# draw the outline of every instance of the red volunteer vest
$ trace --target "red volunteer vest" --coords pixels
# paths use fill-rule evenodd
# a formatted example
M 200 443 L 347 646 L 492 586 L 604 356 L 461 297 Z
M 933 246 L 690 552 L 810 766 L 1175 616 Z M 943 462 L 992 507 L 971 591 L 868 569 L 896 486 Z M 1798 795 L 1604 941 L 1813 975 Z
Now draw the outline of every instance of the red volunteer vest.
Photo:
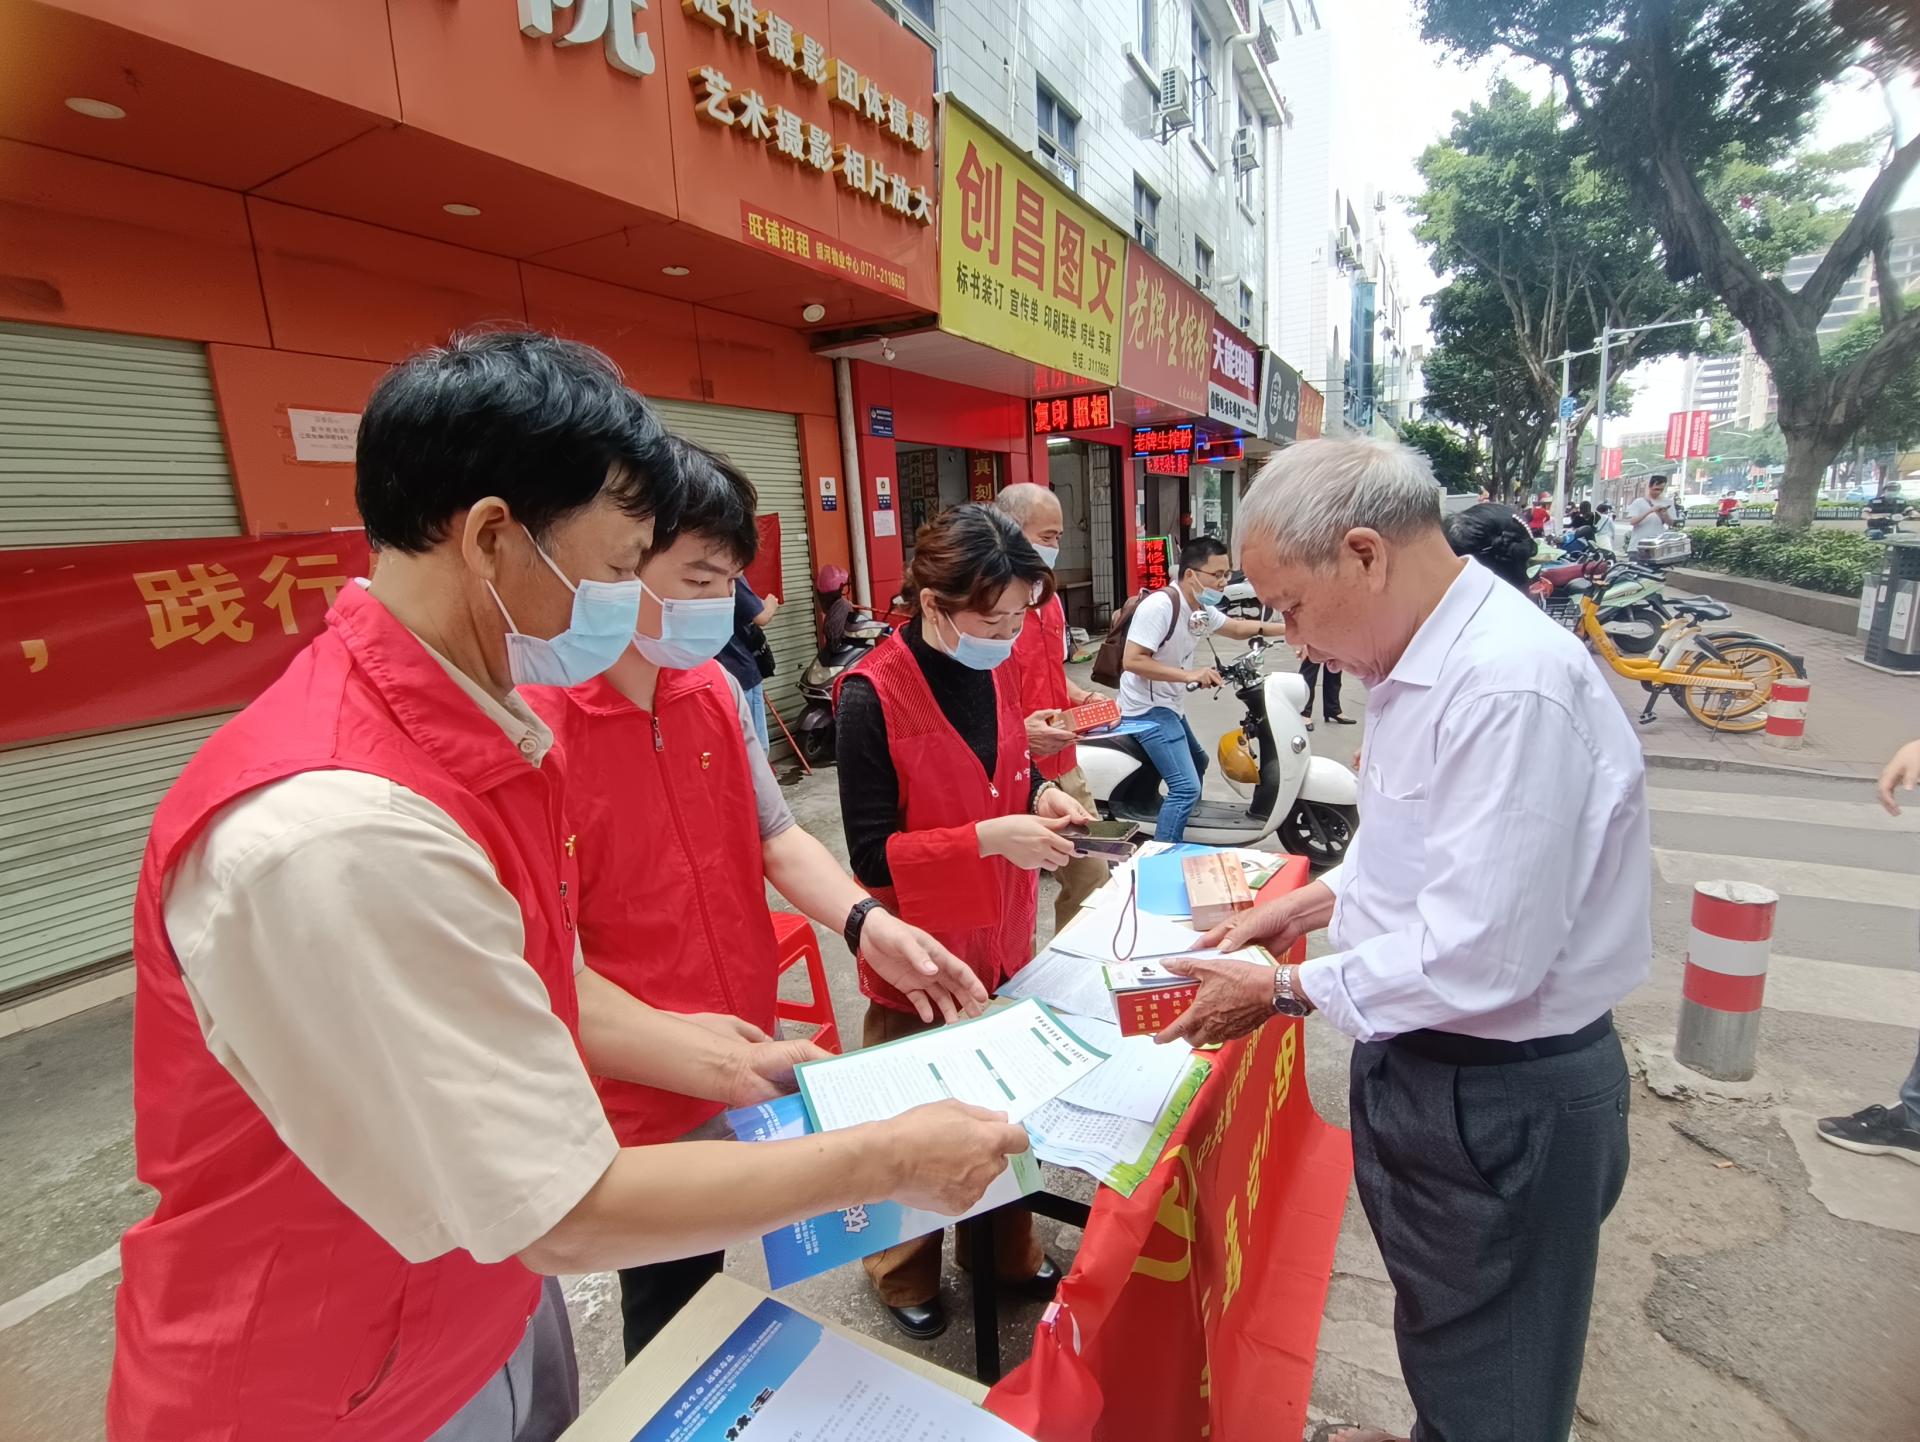
M 979 821 L 1026 812 L 1031 785 L 1019 686 L 1004 664 L 993 673 L 999 707 L 995 773 L 989 779 L 976 754 L 939 709 L 919 665 L 898 632 L 880 643 L 847 674 L 861 674 L 875 687 L 885 720 L 889 749 L 900 787 L 900 834 L 890 840 L 887 853 L 895 884 L 873 893 L 903 920 L 921 926 L 970 966 L 990 993 L 1030 959 L 1037 905 L 1038 876 L 999 857 L 981 858 L 970 829 Z M 860 959 L 861 991 L 875 1002 L 902 1011 L 913 1011 L 911 1002 Z M 964 828 L 963 836 L 921 837 L 946 828 Z M 956 914 L 980 919 L 977 924 L 952 925 Z
M 766 897 L 762 845 L 747 751 L 730 687 L 717 661 L 692 670 L 660 672 L 651 714 L 634 705 L 605 677 L 569 690 L 530 687 L 521 694 L 552 727 L 567 757 L 570 820 L 576 828 L 581 884 L 578 924 L 589 966 L 661 1011 L 730 1013 L 773 1033 L 778 983 L 775 939 Z M 723 1104 L 620 1081 L 597 1078 L 596 1084 L 617 1138 L 628 1146 L 670 1141 L 724 1110 Z
M 403 626 L 360 586 L 345 588 L 328 618 L 329 626 L 269 689 L 206 742 L 156 810 L 136 896 L 134 1085 L 137 1174 L 160 1193 L 155 1212 L 125 1234 L 106 1425 L 114 1442 L 411 1441 L 429 1436 L 469 1400 L 514 1351 L 539 1300 L 541 1280 L 515 1260 L 482 1265 L 463 1250 L 409 1264 L 314 1177 L 206 1046 L 162 919 L 166 876 L 216 812 L 247 792 L 303 771 L 344 768 L 390 779 L 443 808 L 485 851 L 524 915 L 527 960 L 544 982 L 554 1011 L 577 1034 L 570 882 L 561 807 L 564 781 L 557 750 L 535 769 Z M 288 924 L 325 926 L 321 914 Z
M 1015 670 L 1024 714 L 1070 708 L 1064 665 L 1066 638 L 1064 609 L 1057 595 L 1040 607 L 1029 609 L 1009 663 Z M 1054 781 L 1077 765 L 1076 749 L 1070 746 L 1051 756 L 1035 758 L 1034 763 L 1043 778 Z

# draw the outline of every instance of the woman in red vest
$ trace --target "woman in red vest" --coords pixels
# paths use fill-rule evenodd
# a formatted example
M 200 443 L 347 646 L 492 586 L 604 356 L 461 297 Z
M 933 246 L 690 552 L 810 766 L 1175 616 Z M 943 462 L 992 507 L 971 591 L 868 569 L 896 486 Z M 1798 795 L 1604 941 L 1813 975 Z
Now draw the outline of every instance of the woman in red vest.
M 640 560 L 677 503 L 675 463 L 659 421 L 599 352 L 542 334 L 494 333 L 460 338 L 399 365 L 376 386 L 358 429 L 355 499 L 380 562 L 374 579 L 344 588 L 321 633 L 274 684 L 202 747 L 156 810 L 135 902 L 134 1110 L 137 1174 L 158 1193 L 154 1212 L 124 1236 L 106 1431 L 111 1442 L 269 1439 L 273 1442 L 553 1442 L 578 1410 L 577 1375 L 557 1276 L 702 1253 L 824 1211 L 891 1195 L 950 1211 L 971 1206 L 1026 1140 L 1002 1118 L 949 1103 L 801 1142 L 620 1147 L 588 1072 L 738 1104 L 775 1095 L 813 1049 L 802 1043 L 751 1043 L 652 1009 L 580 965 L 577 864 L 564 757 L 516 686 L 585 683 L 627 651 L 640 613 Z
M 740 686 L 714 658 L 732 635 L 735 581 L 758 552 L 757 497 L 750 481 L 722 457 L 670 435 L 683 493 L 676 522 L 660 527 L 639 575 L 644 591 L 634 643 L 605 675 L 571 689 L 529 688 L 524 696 L 551 727 L 568 760 L 581 887 L 578 925 L 588 968 L 649 1005 L 690 1019 L 726 1037 L 763 1043 L 776 1028 L 777 946 L 765 897 L 768 883 L 801 912 L 838 933 L 928 1021 L 978 1013 L 988 994 L 970 969 L 926 933 L 879 909 L 821 842 L 797 825 L 768 764 Z M 625 1352 L 630 1361 L 724 1264 L 718 1251 L 620 1270 Z M 611 1078 L 595 1081 L 617 1140 L 625 1147 L 674 1141 L 718 1115 L 724 1103 Z
M 950 510 L 920 530 L 902 591 L 912 619 L 842 678 L 836 724 L 843 823 L 854 875 L 901 918 L 924 927 L 969 965 L 989 993 L 1030 959 L 1040 869 L 1055 870 L 1073 858 L 1063 827 L 1093 819 L 1067 792 L 1040 777 L 1030 758 L 1018 680 L 1007 662 L 1030 609 L 1052 594 L 1052 573 L 1012 519 L 986 505 L 971 504 Z M 943 1234 L 936 1233 L 868 1257 L 867 1271 L 899 1328 L 918 1340 L 939 1336 L 947 1321 L 938 1293 Z M 1028 1212 L 1000 1213 L 997 1243 L 1001 1276 L 1046 1294 L 1058 1282 L 1059 1269 L 1039 1251 Z M 879 1045 L 933 1025 L 862 958 L 861 986 L 870 1003 L 863 1027 L 864 1045 Z

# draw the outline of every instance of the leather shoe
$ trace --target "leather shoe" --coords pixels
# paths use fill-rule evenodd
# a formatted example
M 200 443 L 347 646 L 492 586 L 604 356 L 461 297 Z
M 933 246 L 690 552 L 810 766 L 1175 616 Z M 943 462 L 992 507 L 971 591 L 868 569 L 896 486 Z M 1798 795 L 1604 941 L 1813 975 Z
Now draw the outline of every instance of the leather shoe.
M 948 1326 L 948 1317 L 943 1301 L 937 1296 L 924 1305 L 887 1306 L 887 1310 L 895 1326 L 907 1336 L 915 1341 L 929 1341 L 942 1335 Z
M 1056 1292 L 1064 1274 L 1058 1263 L 1043 1254 L 1043 1260 L 1038 1270 L 1030 1277 L 1006 1283 L 1007 1289 L 1018 1295 L 1039 1300 L 1050 1300 Z

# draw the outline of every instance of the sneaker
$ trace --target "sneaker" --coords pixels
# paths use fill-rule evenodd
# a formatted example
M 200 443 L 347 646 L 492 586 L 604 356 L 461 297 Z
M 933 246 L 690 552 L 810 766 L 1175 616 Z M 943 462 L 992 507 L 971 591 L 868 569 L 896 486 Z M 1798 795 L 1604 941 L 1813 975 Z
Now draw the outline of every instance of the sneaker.
M 1920 1132 L 1909 1126 L 1904 1106 L 1892 1107 L 1873 1105 L 1851 1115 L 1819 1119 L 1817 1129 L 1822 1139 L 1847 1150 L 1868 1155 L 1896 1155 L 1920 1165 Z

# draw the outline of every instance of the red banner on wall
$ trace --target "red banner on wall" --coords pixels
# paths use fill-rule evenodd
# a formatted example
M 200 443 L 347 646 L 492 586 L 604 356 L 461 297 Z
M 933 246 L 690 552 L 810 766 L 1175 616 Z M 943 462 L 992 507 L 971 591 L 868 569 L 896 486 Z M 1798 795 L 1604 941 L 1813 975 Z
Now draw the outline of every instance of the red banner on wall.
M 368 570 L 365 534 L 355 531 L 269 538 L 216 538 L 0 552 L 0 745 L 117 727 L 238 706 L 256 696 L 322 628 L 324 616 L 339 588 Z
M 1157 1167 L 1130 1198 L 1102 1187 L 1074 1265 L 1037 1330 L 1030 1359 L 990 1391 L 987 1407 L 1040 1442 L 1108 1442 L 1209 1437 L 1227 1442 L 1302 1435 L 1319 1332 L 1352 1166 L 1349 1135 L 1319 1119 L 1307 1095 L 1301 1021 L 1271 1022 L 1252 1038 L 1221 1050 L 1209 1080 L 1175 1130 Z
M 1322 436 L 1324 425 L 1325 401 L 1322 393 L 1302 379 L 1300 383 L 1300 397 L 1296 436 L 1300 442 Z
M 764 600 L 772 596 L 788 599 L 783 580 L 781 546 L 781 517 L 774 513 L 763 513 L 756 516 L 759 541 L 755 562 L 746 569 L 743 578 L 750 589 Z

